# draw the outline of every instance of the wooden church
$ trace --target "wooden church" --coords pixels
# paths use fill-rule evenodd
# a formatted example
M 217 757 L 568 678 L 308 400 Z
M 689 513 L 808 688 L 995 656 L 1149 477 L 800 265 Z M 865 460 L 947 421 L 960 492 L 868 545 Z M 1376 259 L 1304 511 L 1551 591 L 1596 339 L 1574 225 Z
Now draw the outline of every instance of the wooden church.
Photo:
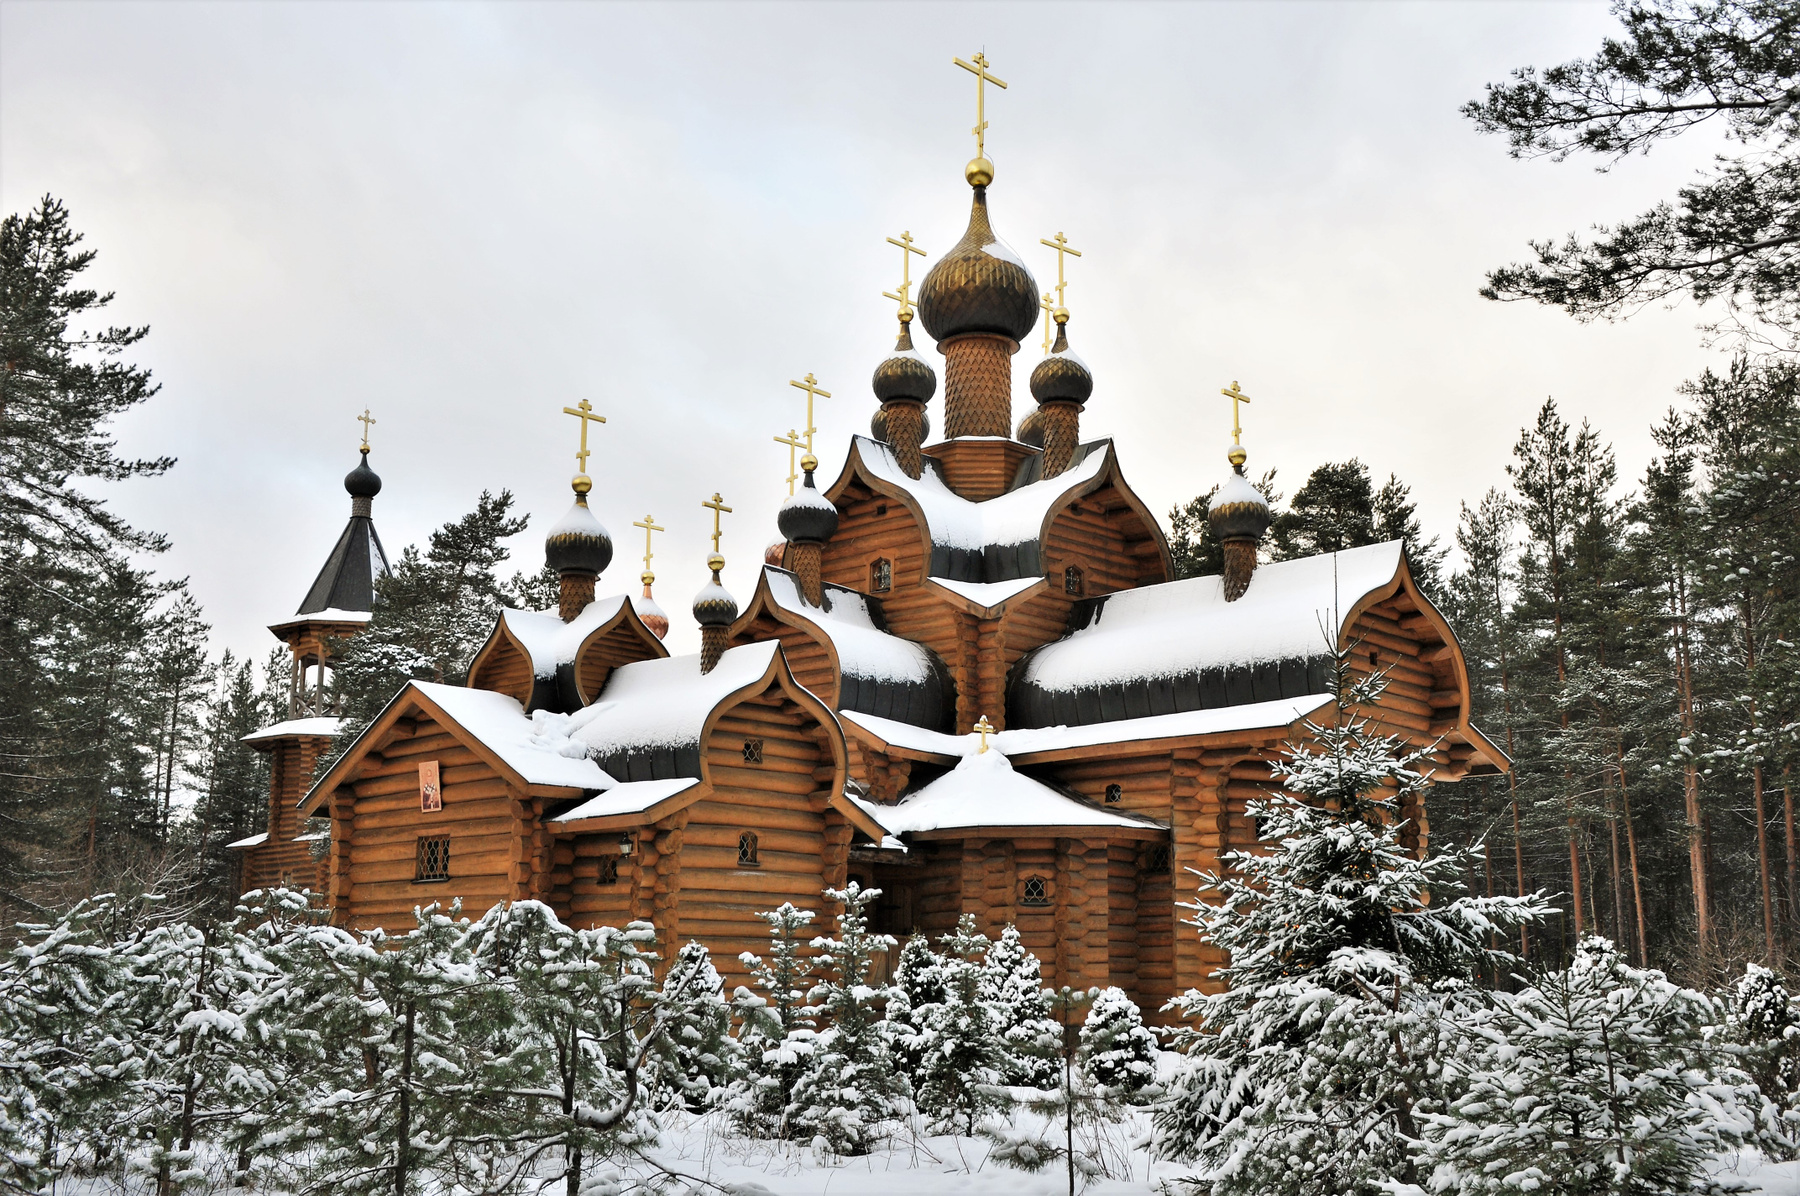
M 1113 441 L 1081 437 L 1096 378 L 1070 346 L 1068 309 L 1049 299 L 989 221 L 993 165 L 980 153 L 965 172 L 973 193 L 967 233 L 926 273 L 915 301 L 902 283 L 896 350 L 874 368 L 872 435 L 852 439 L 837 477 L 821 488 L 808 434 L 803 483 L 779 511 L 780 536 L 742 606 L 721 584 L 716 494 L 711 582 L 693 600 L 702 651 L 671 657 L 646 569 L 641 596 L 598 591 L 614 550 L 577 475 L 573 506 L 546 536 L 546 558 L 562 579 L 558 610 L 502 612 L 462 687 L 409 683 L 316 784 L 311 772 L 329 733 L 326 644 L 369 618 L 372 576 L 385 565 L 367 507 L 380 483 L 363 463 L 349 478 L 353 519 L 297 617 L 273 627 L 295 652 L 294 718 L 250 738 L 276 754 L 268 834 L 244 841 L 244 888 L 284 882 L 314 886 L 344 926 L 407 925 L 416 906 L 459 898 L 471 912 L 508 900 L 540 899 L 576 926 L 653 920 L 667 947 L 702 941 L 730 985 L 747 980 L 737 954 L 767 949 L 762 912 L 787 901 L 831 916 L 819 890 L 852 880 L 881 889 L 876 925 L 890 934 L 941 933 L 967 912 L 991 935 L 1014 923 L 1053 985 L 1119 985 L 1147 1010 L 1187 987 L 1208 987 L 1220 961 L 1181 920 L 1179 903 L 1196 899 L 1192 875 L 1257 839 L 1244 803 L 1268 786 L 1282 746 L 1328 709 L 1332 654 L 1353 648 L 1353 667 L 1388 675 L 1375 720 L 1431 753 L 1437 782 L 1507 768 L 1507 758 L 1470 723 L 1468 675 L 1453 630 L 1414 584 L 1399 542 L 1258 566 L 1270 508 L 1247 479 L 1237 435 L 1208 520 L 1226 558 L 1222 575 L 1176 580 L 1159 524 L 1128 484 Z M 1014 429 L 1013 361 L 1043 309 L 1055 319 L 1055 342 L 1030 372 L 1030 409 Z M 942 438 L 930 435 L 940 379 L 911 343 L 915 321 L 943 354 Z M 1427 811 L 1406 809 L 1412 843 L 1425 850 Z

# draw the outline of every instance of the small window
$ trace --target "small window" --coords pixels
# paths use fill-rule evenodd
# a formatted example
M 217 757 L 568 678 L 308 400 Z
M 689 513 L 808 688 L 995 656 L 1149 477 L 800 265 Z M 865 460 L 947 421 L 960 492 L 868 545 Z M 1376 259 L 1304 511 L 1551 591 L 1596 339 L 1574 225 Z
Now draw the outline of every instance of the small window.
M 878 518 L 884 516 L 888 513 L 888 505 L 884 503 L 876 505 L 875 514 Z
M 1047 883 L 1041 876 L 1034 876 L 1026 879 L 1024 883 L 1021 904 L 1028 907 L 1046 907 L 1050 905 Z
M 747 739 L 743 742 L 743 757 L 744 763 L 752 765 L 761 765 L 763 761 L 763 740 L 759 738 Z
M 890 592 L 892 584 L 892 563 L 886 559 L 877 559 L 870 565 L 870 587 L 872 592 L 879 593 Z
M 609 855 L 598 856 L 598 871 L 595 881 L 596 885 L 612 885 L 618 882 L 618 855 Z
M 760 866 L 758 854 L 758 837 L 754 832 L 746 831 L 740 835 L 738 849 L 738 863 L 740 867 L 755 867 Z
M 1169 844 L 1156 844 L 1149 850 L 1146 865 L 1146 872 L 1153 874 L 1169 874 L 1172 870 L 1172 853 Z
M 1065 567 L 1063 580 L 1065 595 L 1078 596 L 1083 595 L 1083 571 L 1076 566 Z
M 1368 653 L 1368 665 L 1371 671 L 1378 669 L 1378 661 L 1377 652 L 1371 648 Z
M 416 851 L 415 883 L 445 881 L 449 879 L 448 868 L 450 853 L 450 839 L 448 835 L 418 837 Z
M 1115 783 L 1106 786 L 1104 793 L 1104 800 L 1106 804 L 1116 804 L 1120 802 L 1122 798 L 1122 785 Z

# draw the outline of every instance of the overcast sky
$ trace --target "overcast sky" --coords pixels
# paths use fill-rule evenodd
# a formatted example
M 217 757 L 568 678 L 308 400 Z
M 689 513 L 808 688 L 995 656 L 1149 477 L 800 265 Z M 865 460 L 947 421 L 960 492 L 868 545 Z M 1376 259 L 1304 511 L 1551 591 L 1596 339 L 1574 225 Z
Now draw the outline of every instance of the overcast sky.
M 1061 229 L 1086 255 L 1070 265 L 1071 338 L 1098 379 L 1082 432 L 1116 437 L 1128 480 L 1157 512 L 1219 480 L 1231 417 L 1218 387 L 1241 380 L 1252 473 L 1274 465 L 1288 494 L 1318 463 L 1355 456 L 1412 484 L 1429 531 L 1449 537 L 1461 502 L 1500 484 L 1518 431 L 1548 395 L 1610 437 L 1629 480 L 1649 458 L 1648 426 L 1707 363 L 1696 310 L 1649 310 L 1620 325 L 1580 325 L 1558 311 L 1479 299 L 1483 270 L 1523 257 L 1527 241 L 1631 215 L 1672 193 L 1713 148 L 1693 137 L 1599 175 L 1588 161 L 1516 163 L 1456 111 L 1512 68 L 1589 54 L 1615 25 L 1603 4 L 793 5 L 4 3 L 0 4 L 0 203 L 17 213 L 47 192 L 63 198 L 99 259 L 89 277 L 119 294 L 110 318 L 152 327 L 136 354 L 163 390 L 119 429 L 126 454 L 178 456 L 170 475 L 118 487 L 112 499 L 127 519 L 173 538 L 159 569 L 190 579 L 224 646 L 261 655 L 275 643 L 263 627 L 293 612 L 349 513 L 340 478 L 354 463 L 363 407 L 374 410 L 375 520 L 391 555 L 472 506 L 480 490 L 510 488 L 533 519 L 513 559 L 535 570 L 544 529 L 568 507 L 575 421 L 559 412 L 585 396 L 610 421 L 595 433 L 595 508 L 618 546 L 602 592 L 635 584 L 644 514 L 663 524 L 655 565 L 676 651 L 698 643 L 686 607 L 705 578 L 706 496 L 725 494 L 727 585 L 744 601 L 785 490 L 786 454 L 770 437 L 803 424 L 803 395 L 786 384 L 811 370 L 833 394 L 817 413 L 825 481 L 875 409 L 867 378 L 892 343 L 897 254 L 883 239 L 909 228 L 934 261 L 966 226 L 974 83 L 950 59 L 984 50 L 1009 90 L 988 93 L 995 229 L 1052 283 L 1055 256 L 1037 242 Z M 1015 417 L 1037 348 L 1015 359 Z

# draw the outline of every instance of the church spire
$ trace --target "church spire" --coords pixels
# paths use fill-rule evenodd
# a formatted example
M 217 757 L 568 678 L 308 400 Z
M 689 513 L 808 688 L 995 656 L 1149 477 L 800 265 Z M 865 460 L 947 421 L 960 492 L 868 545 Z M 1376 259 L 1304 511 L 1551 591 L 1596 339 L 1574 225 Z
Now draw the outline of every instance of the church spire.
M 594 484 L 584 469 L 590 454 L 587 444 L 589 423 L 605 423 L 605 417 L 593 413 L 591 404 L 584 397 L 576 407 L 564 407 L 564 412 L 580 419 L 580 439 L 577 454 L 578 472 L 570 482 L 576 498 L 570 509 L 547 533 L 545 544 L 546 564 L 560 576 L 559 614 L 564 623 L 573 621 L 594 599 L 597 580 L 612 558 L 613 546 L 608 532 L 588 507 L 587 498 Z
M 389 565 L 372 520 L 372 502 L 382 489 L 382 478 L 369 466 L 368 426 L 376 422 L 366 410 L 358 419 L 364 424 L 359 463 L 344 478 L 344 487 L 352 500 L 351 517 L 296 613 L 305 616 L 327 611 L 371 612 L 374 604 L 374 578 L 389 572 Z
M 1266 499 L 1248 480 L 1243 469 L 1248 455 L 1241 444 L 1240 405 L 1250 401 L 1234 380 L 1229 388 L 1222 389 L 1220 393 L 1232 400 L 1233 420 L 1233 441 L 1226 455 L 1234 474 L 1212 495 L 1207 518 L 1214 539 L 1220 543 L 1224 554 L 1223 589 L 1226 602 L 1235 602 L 1246 593 L 1257 565 L 1257 551 L 1273 517 Z
M 669 621 L 666 614 L 654 600 L 651 592 L 656 577 L 650 566 L 653 559 L 652 540 L 653 533 L 667 529 L 655 523 L 653 515 L 647 514 L 643 521 L 634 521 L 633 526 L 645 530 L 645 552 L 643 557 L 644 569 L 640 576 L 643 589 L 641 599 L 633 599 L 633 604 L 640 618 L 658 639 L 665 639 L 669 628 Z
M 731 512 L 732 508 L 723 504 L 722 495 L 716 493 L 701 505 L 713 512 L 712 550 L 706 562 L 711 572 L 711 580 L 695 597 L 691 611 L 701 630 L 701 673 L 710 673 L 726 650 L 726 632 L 739 613 L 735 600 L 722 584 L 720 574 L 726 562 L 719 550 L 721 532 L 720 515 Z

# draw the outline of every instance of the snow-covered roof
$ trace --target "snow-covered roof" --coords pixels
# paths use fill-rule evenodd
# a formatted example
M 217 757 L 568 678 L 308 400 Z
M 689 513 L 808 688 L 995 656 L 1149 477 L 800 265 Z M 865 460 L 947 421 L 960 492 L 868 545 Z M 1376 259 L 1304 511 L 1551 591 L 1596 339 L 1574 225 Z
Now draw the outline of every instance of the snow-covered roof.
M 965 754 L 954 769 L 891 806 L 870 807 L 870 811 L 892 835 L 925 834 L 978 828 L 1091 827 L 1100 832 L 1128 830 L 1141 834 L 1167 830 L 1162 824 L 1148 818 L 1110 810 L 1074 798 L 1014 770 L 1007 756 L 996 748 Z
M 1402 543 L 1392 542 L 1259 566 L 1240 600 L 1226 603 L 1220 576 L 1201 577 L 1143 587 L 1088 600 L 1074 608 L 1072 634 L 1034 651 L 1022 661 L 1009 697 L 1009 725 L 1047 727 L 1065 723 L 1077 725 L 1306 696 L 1327 690 L 1329 663 L 1350 613 L 1369 594 L 1393 583 L 1402 569 Z
M 623 593 L 597 597 L 573 620 L 565 624 L 556 610 L 530 611 L 508 608 L 501 610 L 500 619 L 531 658 L 534 676 L 553 679 L 559 665 L 573 664 L 582 644 L 589 634 L 613 618 L 628 599 Z
M 698 777 L 678 777 L 665 779 L 621 783 L 554 817 L 545 820 L 549 823 L 571 823 L 592 818 L 642 813 L 658 803 L 683 792 L 701 783 Z
M 301 736 L 331 737 L 338 734 L 345 720 L 333 717 L 310 717 L 283 721 L 258 730 L 241 738 L 240 742 L 252 744 L 262 743 L 288 737 Z
M 268 832 L 263 832 L 226 844 L 227 849 L 247 849 L 262 845 L 269 839 Z
M 1319 693 L 1300 697 L 1073 726 L 1009 729 L 990 736 L 988 742 L 1012 758 L 1093 746 L 1287 727 L 1333 701 L 1330 694 Z M 844 710 L 841 717 L 894 747 L 929 755 L 958 758 L 977 750 L 978 735 L 949 735 L 886 718 Z
M 1038 574 L 1013 580 L 993 582 L 977 582 L 961 581 L 949 578 L 931 578 L 931 583 L 959 596 L 980 607 L 992 609 L 1039 584 L 1042 579 Z
M 529 717 L 516 699 L 498 692 L 417 681 L 410 684 L 498 757 L 527 783 L 592 790 L 608 788 L 616 782 L 583 750 L 567 746 L 567 736 L 559 736 Z
M 977 503 L 952 492 L 941 476 L 941 465 L 929 457 L 920 479 L 908 478 L 888 444 L 857 435 L 852 448 L 872 476 L 910 496 L 924 516 L 932 547 L 930 576 L 977 582 L 1002 582 L 1042 575 L 1039 539 L 1046 519 L 1070 492 L 1098 478 L 1110 457 L 1110 441 L 1102 440 L 1078 446 L 1069 469 L 1053 478 L 1017 484 L 1003 494 Z

